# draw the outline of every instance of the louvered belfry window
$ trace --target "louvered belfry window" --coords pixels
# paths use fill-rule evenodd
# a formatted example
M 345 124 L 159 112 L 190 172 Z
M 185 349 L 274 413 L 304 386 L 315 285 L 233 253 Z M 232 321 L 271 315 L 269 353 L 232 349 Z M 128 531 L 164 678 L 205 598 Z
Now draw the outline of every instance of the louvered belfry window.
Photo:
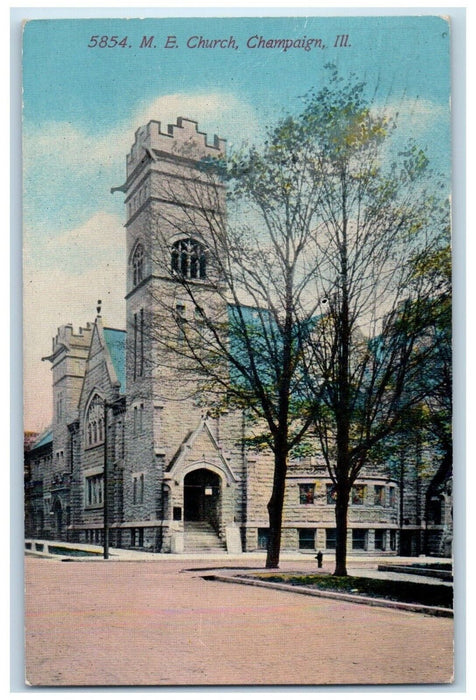
M 206 255 L 204 247 L 201 243 L 192 238 L 186 238 L 175 242 L 172 247 L 171 262 L 172 272 L 180 274 L 185 279 L 206 279 Z

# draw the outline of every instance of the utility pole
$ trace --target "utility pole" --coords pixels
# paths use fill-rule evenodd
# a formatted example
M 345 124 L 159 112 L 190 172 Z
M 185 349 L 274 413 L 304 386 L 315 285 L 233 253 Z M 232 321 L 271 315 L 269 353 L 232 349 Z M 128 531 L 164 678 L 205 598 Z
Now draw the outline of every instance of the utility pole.
M 401 449 L 400 454 L 400 466 L 399 485 L 400 489 L 399 500 L 399 546 L 398 548 L 399 556 L 402 556 L 403 523 L 404 523 L 403 515 L 404 513 L 404 476 L 405 454 L 403 449 Z
M 103 515 L 104 519 L 103 534 L 103 557 L 106 561 L 109 557 L 109 535 L 108 512 L 108 433 L 108 409 L 110 405 L 105 398 L 104 403 L 104 456 L 103 479 Z

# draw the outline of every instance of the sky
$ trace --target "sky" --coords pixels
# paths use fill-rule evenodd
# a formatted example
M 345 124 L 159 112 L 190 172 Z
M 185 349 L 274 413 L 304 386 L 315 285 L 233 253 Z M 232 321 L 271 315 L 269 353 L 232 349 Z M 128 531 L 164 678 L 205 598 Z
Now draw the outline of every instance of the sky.
M 40 360 L 51 352 L 51 340 L 60 325 L 71 322 L 76 330 L 96 317 L 96 299 L 101 299 L 104 325 L 125 328 L 125 212 L 122 194 L 109 191 L 125 181 L 125 158 L 138 127 L 155 118 L 165 127 L 179 116 L 195 119 L 211 140 L 215 133 L 227 140 L 228 148 L 261 141 L 265 127 L 286 114 L 300 110 L 302 96 L 325 83 L 327 62 L 335 63 L 343 76 L 353 72 L 366 83 L 369 97 L 380 107 L 399 115 L 398 139 L 415 138 L 426 150 L 433 167 L 450 177 L 450 115 L 449 26 L 444 19 L 428 16 L 386 17 L 311 17 L 285 18 L 228 18 L 36 20 L 26 23 L 23 35 L 23 144 L 24 424 L 25 429 L 40 431 L 48 427 L 52 412 L 50 363 Z M 312 48 L 254 48 L 260 39 L 321 40 Z M 200 38 L 221 40 L 224 48 L 194 48 Z

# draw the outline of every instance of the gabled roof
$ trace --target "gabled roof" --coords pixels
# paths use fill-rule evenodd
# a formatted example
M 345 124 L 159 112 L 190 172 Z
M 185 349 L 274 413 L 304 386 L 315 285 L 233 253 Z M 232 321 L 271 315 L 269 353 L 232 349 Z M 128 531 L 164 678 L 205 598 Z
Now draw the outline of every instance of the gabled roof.
M 210 428 L 207 421 L 207 417 L 203 416 L 195 430 L 188 433 L 178 450 L 167 467 L 164 476 L 166 480 L 174 479 L 188 470 L 192 470 L 196 468 L 197 460 L 201 461 L 202 456 L 207 468 L 214 470 L 217 468 L 224 474 L 228 484 L 239 482 L 238 476 L 233 471 L 221 448 L 216 441 Z M 201 454 L 201 449 L 194 455 L 194 447 L 196 442 L 198 442 L 201 436 L 204 436 L 211 448 L 213 456 L 211 461 Z
M 126 331 L 117 329 L 105 328 L 103 330 L 105 340 L 117 378 L 121 385 L 120 389 L 122 393 L 125 393 L 126 387 L 125 355 L 126 341 Z

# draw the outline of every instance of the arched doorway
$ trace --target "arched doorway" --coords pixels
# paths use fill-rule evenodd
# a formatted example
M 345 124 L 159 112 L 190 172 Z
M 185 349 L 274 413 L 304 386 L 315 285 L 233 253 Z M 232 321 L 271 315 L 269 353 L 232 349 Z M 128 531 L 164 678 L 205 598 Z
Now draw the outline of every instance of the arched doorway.
M 215 473 L 207 469 L 202 468 L 193 471 L 187 474 L 184 479 L 184 521 L 196 521 L 208 522 L 218 532 L 220 521 L 219 515 L 220 495 L 220 477 Z
M 63 530 L 63 510 L 61 502 L 59 498 L 56 498 L 54 502 L 53 509 L 55 521 L 55 536 L 58 540 L 62 540 Z

